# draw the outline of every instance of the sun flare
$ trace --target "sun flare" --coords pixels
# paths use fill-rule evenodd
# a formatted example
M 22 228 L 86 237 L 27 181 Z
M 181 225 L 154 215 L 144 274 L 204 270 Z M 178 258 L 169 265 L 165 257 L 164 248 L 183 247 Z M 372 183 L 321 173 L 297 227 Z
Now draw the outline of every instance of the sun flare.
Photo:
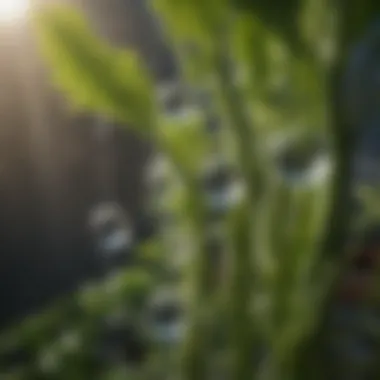
M 25 16 L 28 11 L 29 7 L 29 0 L 0 0 L 0 22 L 13 22 Z

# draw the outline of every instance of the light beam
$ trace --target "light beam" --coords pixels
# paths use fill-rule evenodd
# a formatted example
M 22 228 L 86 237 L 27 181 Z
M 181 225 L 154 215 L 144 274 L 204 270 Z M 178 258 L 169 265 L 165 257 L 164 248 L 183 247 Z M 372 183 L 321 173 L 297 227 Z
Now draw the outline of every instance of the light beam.
M 0 23 L 11 23 L 16 22 L 21 19 L 25 17 L 28 12 L 29 8 L 29 0 L 0 0 Z

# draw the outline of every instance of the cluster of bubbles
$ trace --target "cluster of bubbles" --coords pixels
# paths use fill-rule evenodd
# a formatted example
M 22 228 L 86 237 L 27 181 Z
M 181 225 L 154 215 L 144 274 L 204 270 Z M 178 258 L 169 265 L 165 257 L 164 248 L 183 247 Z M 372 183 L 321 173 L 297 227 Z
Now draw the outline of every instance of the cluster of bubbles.
M 270 139 L 268 150 L 274 160 L 274 170 L 282 181 L 292 187 L 307 187 L 326 182 L 331 172 L 332 165 L 329 148 L 326 140 L 319 137 L 296 133 L 292 136 L 287 133 Z M 200 172 L 200 182 L 208 212 L 209 220 L 208 241 L 210 249 L 210 255 L 216 263 L 223 249 L 223 221 L 230 211 L 244 199 L 246 194 L 245 184 L 239 175 L 234 165 L 229 162 L 227 157 L 215 149 L 204 162 Z M 169 242 L 168 252 L 175 252 L 171 260 L 184 262 L 178 258 L 186 254 L 186 240 L 180 232 L 180 225 L 179 216 L 168 206 L 174 198 L 172 189 L 181 190 L 174 169 L 169 161 L 162 153 L 158 153 L 152 160 L 147 172 L 147 185 L 150 191 L 152 202 L 152 210 L 158 216 L 157 220 L 162 234 Z M 213 113 L 212 103 L 206 91 L 196 91 L 183 85 L 179 82 L 174 81 L 166 84 L 159 88 L 158 95 L 164 111 L 168 116 L 180 120 L 198 112 L 205 113 L 205 130 L 216 137 L 221 128 L 221 122 Z M 177 324 L 178 320 L 173 317 L 173 323 Z
M 101 257 L 106 260 L 110 260 L 114 257 L 127 254 L 133 245 L 134 239 L 132 226 L 126 214 L 118 203 L 114 202 L 105 202 L 97 205 L 91 210 L 88 220 L 91 231 L 94 238 L 95 246 Z
M 373 183 L 379 179 L 377 167 L 380 137 L 374 103 L 378 89 L 377 78 L 374 62 L 375 52 L 369 52 L 379 40 L 376 32 L 357 46 L 349 63 L 343 87 L 343 109 L 351 125 L 360 127 L 354 154 L 353 176 L 357 183 Z M 287 133 L 270 141 L 270 151 L 274 160 L 274 168 L 278 176 L 291 187 L 307 187 L 325 183 L 331 173 L 332 165 L 329 147 L 325 139 L 315 136 Z M 209 237 L 210 254 L 215 261 L 223 246 L 223 229 L 219 228 L 223 219 L 245 196 L 246 189 L 235 168 L 216 149 L 205 161 L 201 171 L 200 179 L 210 220 Z M 170 162 L 162 153 L 157 153 L 153 158 L 147 172 L 147 184 L 152 199 L 151 210 L 157 218 L 157 222 L 168 246 L 167 252 L 174 252 L 169 260 L 177 260 L 186 250 L 186 238 L 181 232 L 180 217 L 173 208 L 168 207 L 176 191 L 181 193 L 181 186 Z M 206 91 L 190 88 L 176 80 L 159 87 L 157 95 L 164 111 L 167 116 L 179 121 L 201 112 L 204 116 L 206 131 L 215 135 L 220 131 L 221 121 L 215 116 L 210 98 Z M 150 311 L 148 315 L 150 331 L 156 341 L 170 345 L 177 344 L 183 336 L 185 329 L 181 304 L 179 295 L 173 296 L 173 286 L 168 289 L 156 289 L 152 298 Z M 93 214 L 91 224 L 99 237 L 99 246 L 111 255 L 130 245 L 134 237 L 125 218 L 117 207 L 109 205 Z M 363 358 L 363 353 L 367 352 L 366 361 L 369 357 L 367 347 L 359 342 L 362 337 L 357 339 L 358 344 L 351 347 L 352 334 L 340 335 L 343 330 L 353 332 L 356 321 L 371 318 L 366 313 L 345 304 L 339 306 L 334 318 L 339 320 L 339 329 L 340 355 L 344 355 L 350 346 L 358 362 L 367 363 Z M 342 342 L 347 343 L 344 348 L 340 347 Z M 336 348 L 333 342 L 332 349 Z
M 308 187 L 326 183 L 331 172 L 332 166 L 331 158 L 329 152 L 328 145 L 325 140 L 320 137 L 304 133 L 296 133 L 293 135 L 288 133 L 276 136 L 269 142 L 275 159 L 275 167 L 280 178 L 288 185 L 294 187 Z
M 167 266 L 177 273 L 180 279 L 182 269 L 187 262 L 192 243 L 186 229 L 186 224 L 181 203 L 184 188 L 176 173 L 175 169 L 164 153 L 158 152 L 152 159 L 146 173 L 146 183 L 150 196 L 150 210 L 155 215 L 160 233 L 160 237 L 163 241 L 168 253 Z M 202 191 L 208 217 L 207 230 L 207 240 L 208 253 L 216 269 L 219 264 L 219 260 L 223 253 L 223 222 L 226 216 L 245 196 L 245 188 L 235 169 L 218 150 L 216 146 L 212 146 L 208 155 L 199 171 L 198 185 Z M 202 115 L 205 131 L 208 136 L 216 137 L 220 129 L 220 124 L 207 91 L 190 88 L 177 81 L 162 85 L 157 92 L 165 116 L 180 121 L 194 114 Z M 157 341 L 167 344 L 176 344 L 180 342 L 186 329 L 186 325 L 184 321 L 183 304 L 181 307 L 181 295 L 174 291 L 176 285 L 170 284 L 164 289 L 159 289 L 154 297 L 153 307 L 156 312 L 152 314 L 156 322 L 152 324 Z M 179 204 L 177 208 L 172 206 L 178 200 Z

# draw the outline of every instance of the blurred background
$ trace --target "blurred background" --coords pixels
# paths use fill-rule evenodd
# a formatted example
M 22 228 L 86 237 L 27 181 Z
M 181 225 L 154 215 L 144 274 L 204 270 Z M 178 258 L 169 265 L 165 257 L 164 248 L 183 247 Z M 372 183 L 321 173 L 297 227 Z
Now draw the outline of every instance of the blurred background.
M 102 276 L 115 265 L 119 265 L 121 261 L 103 251 L 117 251 L 117 245 L 128 244 L 133 232 L 133 239 L 143 239 L 152 232 L 152 223 L 144 209 L 143 169 L 151 154 L 152 147 L 125 128 L 119 128 L 95 115 L 75 114 L 69 110 L 65 102 L 49 83 L 47 71 L 38 53 L 28 21 L 27 8 L 44 1 L 0 0 L 0 78 L 1 84 L 0 115 L 2 122 L 0 141 L 0 261 L 0 327 L 4 328 L 47 306 L 56 298 L 74 291 L 80 284 L 94 277 Z M 174 62 L 158 28 L 142 0 L 72 0 L 67 1 L 81 8 L 93 22 L 99 32 L 113 44 L 135 49 L 142 55 L 158 82 L 169 80 L 175 76 Z M 127 228 L 130 232 L 115 232 L 118 228 Z

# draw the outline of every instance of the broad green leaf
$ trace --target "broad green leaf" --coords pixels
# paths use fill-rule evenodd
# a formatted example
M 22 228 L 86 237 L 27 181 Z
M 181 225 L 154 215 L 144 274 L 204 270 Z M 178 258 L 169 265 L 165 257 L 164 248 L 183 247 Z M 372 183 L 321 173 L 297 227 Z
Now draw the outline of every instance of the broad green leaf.
M 153 85 L 150 80 L 148 74 L 138 56 L 132 52 L 115 49 L 99 38 L 93 33 L 85 18 L 70 7 L 57 6 L 48 8 L 37 14 L 35 21 L 38 38 L 42 52 L 52 71 L 53 80 L 66 95 L 74 106 L 84 110 L 99 113 L 123 123 L 129 123 L 134 127 L 144 131 L 153 127 L 155 118 L 156 108 L 153 92 Z

